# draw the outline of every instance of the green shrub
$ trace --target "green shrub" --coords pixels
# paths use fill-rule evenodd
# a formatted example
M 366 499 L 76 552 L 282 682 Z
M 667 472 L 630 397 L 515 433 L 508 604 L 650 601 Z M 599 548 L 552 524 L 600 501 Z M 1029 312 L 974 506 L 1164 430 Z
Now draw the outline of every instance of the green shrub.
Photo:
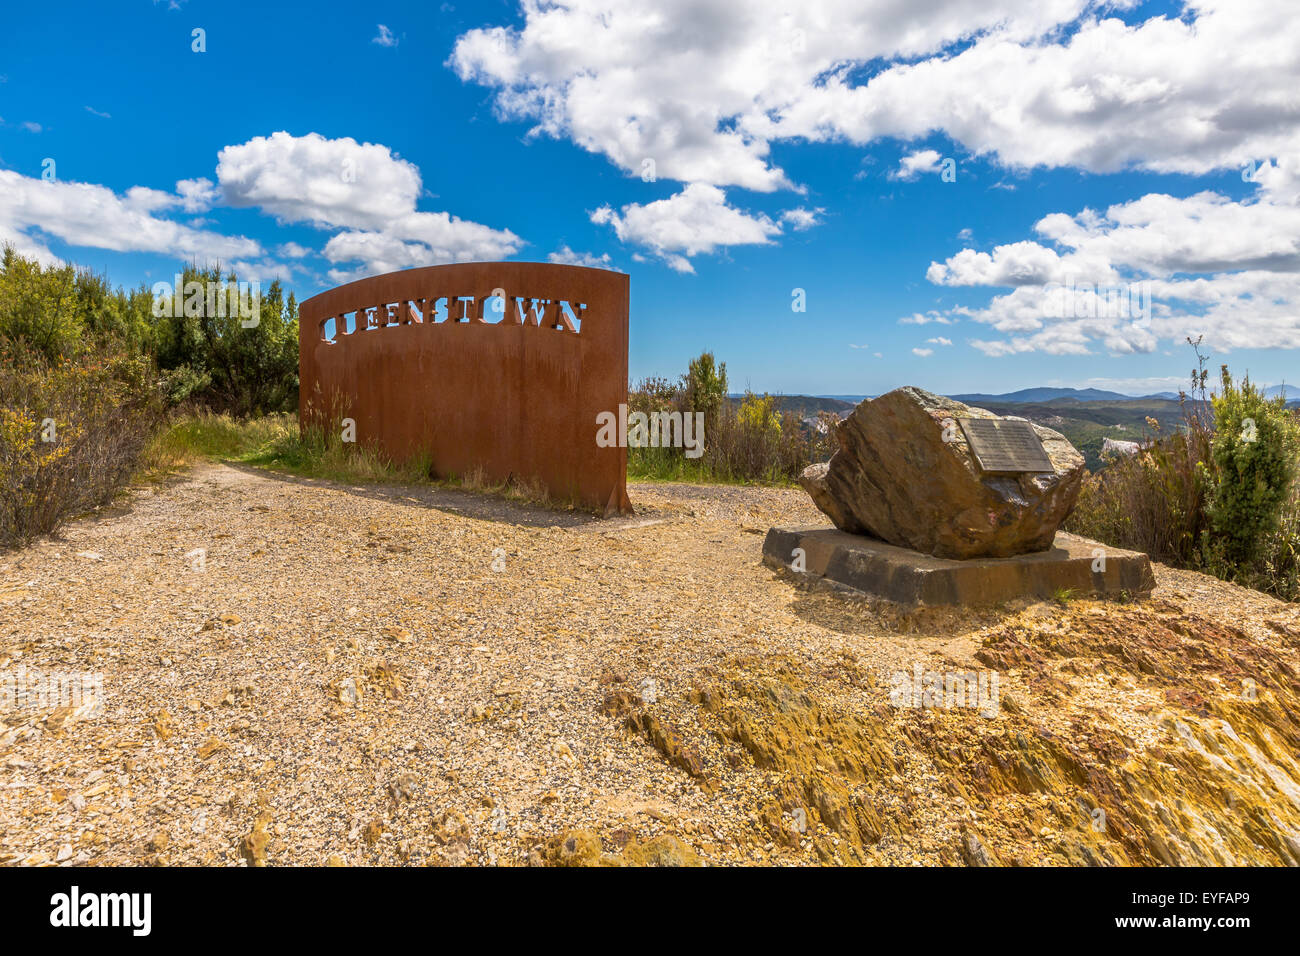
M 187 402 L 245 417 L 296 409 L 298 398 L 298 324 L 296 299 L 276 282 L 259 292 L 256 322 L 239 314 L 205 294 L 191 298 L 184 293 L 189 283 L 219 290 L 241 287 L 237 275 L 190 265 L 180 276 L 181 287 L 157 298 L 147 287 L 128 292 L 112 288 L 104 277 L 70 265 L 47 267 L 19 255 L 8 245 L 0 256 L 0 340 L 20 352 L 31 352 L 53 366 L 89 351 L 124 350 L 151 357 L 163 372 L 163 398 L 173 406 Z
M 1280 518 L 1276 529 L 1266 536 L 1259 562 L 1259 568 L 1249 585 L 1269 592 L 1289 601 L 1300 601 L 1300 481 L 1293 480 L 1291 493 L 1281 510 Z
M 1215 429 L 1211 443 L 1208 512 L 1211 533 L 1208 540 L 1209 559 L 1230 569 L 1252 567 L 1260 560 L 1269 537 L 1277 531 L 1295 472 L 1297 448 L 1295 428 L 1282 396 L 1270 401 L 1246 378 L 1237 386 L 1225 366 L 1221 370 L 1221 389 L 1212 399 Z
M 759 396 L 747 392 L 739 407 L 728 406 L 717 418 L 713 432 L 707 436 L 705 456 L 711 466 L 727 478 L 750 481 L 779 479 L 782 432 L 782 417 L 775 407 L 774 399 L 767 395 Z
M 0 339 L 17 352 L 30 352 L 51 364 L 77 356 L 87 350 L 117 347 L 148 352 L 152 326 L 148 293 L 142 289 L 129 293 L 112 289 L 104 277 L 70 265 L 46 266 L 18 255 L 10 245 L 0 251 Z
M 654 446 L 628 447 L 628 474 L 635 478 L 669 481 L 707 481 L 703 458 L 686 458 L 682 449 Z M 628 414 L 641 413 L 648 416 L 657 412 L 685 412 L 689 407 L 687 378 L 683 377 L 680 384 L 661 377 L 652 377 L 644 380 L 629 390 Z
M 688 371 L 682 379 L 681 392 L 686 403 L 685 407 L 705 414 L 706 429 L 712 426 L 716 417 L 726 402 L 728 390 L 726 363 L 717 363 L 712 352 L 705 352 L 689 363 Z
M 171 401 L 193 401 L 215 411 L 246 417 L 297 409 L 298 400 L 298 320 L 295 296 L 286 295 L 277 280 L 260 293 L 257 316 L 245 318 L 231 308 L 217 306 L 218 295 L 193 297 L 185 293 L 191 283 L 221 291 L 240 288 L 238 277 L 232 272 L 223 276 L 219 268 L 200 269 L 192 265 L 186 268 L 169 302 L 164 296 L 157 304 L 156 356 L 159 367 L 170 373 Z
M 1217 395 L 1208 395 L 1204 357 L 1197 342 L 1190 342 L 1197 351 L 1198 367 L 1192 374 L 1192 397 L 1183 396 L 1183 420 L 1177 430 L 1165 435 L 1153 420 L 1150 444 L 1137 455 L 1117 460 L 1098 473 L 1088 476 L 1065 529 L 1115 546 L 1147 552 L 1154 558 L 1178 566 L 1202 570 L 1292 600 L 1300 600 L 1300 481 L 1295 480 L 1300 452 L 1300 415 L 1286 408 L 1283 399 L 1268 400 L 1247 380 L 1236 386 L 1225 366 L 1221 371 L 1221 387 Z

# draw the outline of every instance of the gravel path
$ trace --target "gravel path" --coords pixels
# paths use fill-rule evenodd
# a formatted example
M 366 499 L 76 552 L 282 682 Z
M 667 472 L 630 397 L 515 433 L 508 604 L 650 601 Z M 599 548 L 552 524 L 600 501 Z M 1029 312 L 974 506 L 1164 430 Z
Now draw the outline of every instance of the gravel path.
M 135 492 L 127 507 L 68 527 L 62 536 L 0 557 L 0 673 L 102 673 L 103 709 L 0 710 L 0 864 L 122 864 L 525 863 L 544 858 L 548 839 L 576 827 L 602 835 L 606 852 L 671 834 L 681 851 L 710 863 L 815 862 L 827 855 L 809 838 L 774 843 L 754 821 L 773 778 L 750 759 L 738 760 L 704 725 L 697 688 L 738 666 L 802 674 L 826 708 L 878 707 L 889 674 L 930 658 L 969 664 L 984 631 L 1006 617 L 941 612 L 903 615 L 793 587 L 759 562 L 764 532 L 770 525 L 823 523 L 801 490 L 632 485 L 638 515 L 608 522 L 443 489 L 352 488 L 227 465 L 207 465 L 168 487 Z M 892 789 L 908 793 L 908 833 L 874 845 L 878 862 L 942 862 L 957 838 L 960 811 L 924 760 L 907 759 L 891 772 Z M 1164 598 L 1227 619 L 1220 584 L 1159 569 Z M 630 730 L 618 693 L 638 698 L 662 723 Z M 1294 615 L 1288 607 L 1258 596 L 1258 616 Z M 904 813 L 878 794 L 881 814 Z M 1056 614 L 1042 604 L 1015 614 Z

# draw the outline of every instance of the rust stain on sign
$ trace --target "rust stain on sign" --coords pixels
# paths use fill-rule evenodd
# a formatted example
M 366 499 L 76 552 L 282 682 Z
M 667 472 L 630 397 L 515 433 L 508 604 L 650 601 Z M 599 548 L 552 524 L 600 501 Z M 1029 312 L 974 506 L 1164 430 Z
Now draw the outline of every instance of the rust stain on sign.
M 479 468 L 489 480 L 536 479 L 556 499 L 571 499 L 609 514 L 632 511 L 626 490 L 627 448 L 597 446 L 597 416 L 627 402 L 629 276 L 612 271 L 546 263 L 507 262 L 458 264 L 406 270 L 358 280 L 309 298 L 300 305 L 300 423 L 342 416 L 355 420 L 356 440 L 400 462 L 427 451 L 436 475 L 464 475 Z

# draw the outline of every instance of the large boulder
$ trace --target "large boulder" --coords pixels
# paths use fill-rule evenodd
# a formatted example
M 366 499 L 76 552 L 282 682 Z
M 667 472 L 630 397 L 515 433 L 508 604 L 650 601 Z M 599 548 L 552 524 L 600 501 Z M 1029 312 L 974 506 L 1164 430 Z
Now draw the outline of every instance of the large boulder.
M 828 462 L 808 467 L 799 480 L 818 506 L 842 531 L 872 536 L 895 545 L 946 558 L 1005 557 L 1050 548 L 1058 528 L 1073 508 L 1082 481 L 1084 458 L 1061 433 L 1033 424 L 1055 471 L 1048 473 L 991 474 L 983 471 L 956 419 L 1000 418 L 991 412 L 913 387 L 905 387 L 860 404 L 837 428 L 839 448 Z

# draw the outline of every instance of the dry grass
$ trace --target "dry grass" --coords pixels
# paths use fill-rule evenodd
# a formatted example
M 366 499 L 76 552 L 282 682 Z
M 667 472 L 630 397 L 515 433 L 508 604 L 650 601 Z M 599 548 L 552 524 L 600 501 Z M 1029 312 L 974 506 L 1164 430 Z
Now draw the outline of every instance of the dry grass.
M 160 480 L 207 460 L 242 460 L 265 449 L 297 428 L 296 417 L 288 414 L 273 415 L 260 418 L 242 419 L 205 410 L 198 410 L 178 414 L 152 438 L 141 458 L 141 477 L 147 480 Z

